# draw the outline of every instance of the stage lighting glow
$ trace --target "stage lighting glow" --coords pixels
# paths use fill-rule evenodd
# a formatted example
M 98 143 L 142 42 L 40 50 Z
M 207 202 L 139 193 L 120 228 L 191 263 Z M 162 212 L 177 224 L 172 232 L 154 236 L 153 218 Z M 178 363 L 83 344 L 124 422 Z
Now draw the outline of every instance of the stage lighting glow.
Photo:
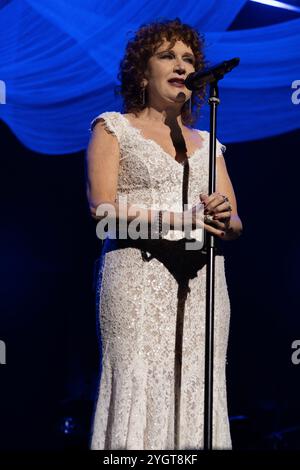
M 122 99 L 115 92 L 118 70 L 127 42 L 143 21 L 148 23 L 153 17 L 172 18 L 174 13 L 174 5 L 179 5 L 181 19 L 203 31 L 206 44 L 206 58 L 209 63 L 218 63 L 234 54 L 241 59 L 241 64 L 222 81 L 222 111 L 220 115 L 220 140 L 224 142 L 244 142 L 270 137 L 299 129 L 300 91 L 299 85 L 293 89 L 291 85 L 300 79 L 300 16 L 288 22 L 283 14 L 289 11 L 262 5 L 260 9 L 269 9 L 269 17 L 266 26 L 253 27 L 245 22 L 243 29 L 227 30 L 245 5 L 251 5 L 248 0 L 221 1 L 211 0 L 160 2 L 149 0 L 143 2 L 143 17 L 141 21 L 140 2 L 132 1 L 125 2 L 117 1 L 103 2 L 105 9 L 98 8 L 99 0 L 76 0 L 69 16 L 70 1 L 55 2 L 51 0 L 27 0 L 26 2 L 10 1 L 0 11 L 0 39 L 0 58 L 0 117 L 24 146 L 36 152 L 49 155 L 61 155 L 75 153 L 86 149 L 90 135 L 90 123 L 94 117 L 106 111 L 122 111 Z M 193 127 L 204 130 L 209 127 L 208 107 L 204 105 Z M 295 0 L 281 0 L 285 4 L 296 4 Z
M 297 7 L 292 5 L 286 4 L 282 2 L 274 0 L 250 0 L 250 1 L 263 4 L 274 7 L 281 8 L 297 12 L 300 12 L 300 7 Z

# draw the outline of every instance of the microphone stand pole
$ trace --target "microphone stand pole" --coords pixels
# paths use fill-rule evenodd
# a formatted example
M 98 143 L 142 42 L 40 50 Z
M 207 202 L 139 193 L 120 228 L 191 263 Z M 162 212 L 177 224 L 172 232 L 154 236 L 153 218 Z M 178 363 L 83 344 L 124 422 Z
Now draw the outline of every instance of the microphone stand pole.
M 214 236 L 204 230 L 204 245 L 201 252 L 206 256 L 206 309 L 205 340 L 205 377 L 204 400 L 204 450 L 211 450 L 213 439 L 213 375 L 214 329 L 214 299 L 215 277 L 215 258 L 217 246 Z M 187 77 L 185 81 L 187 88 L 191 90 L 197 89 L 205 83 L 210 83 L 210 89 L 208 102 L 210 106 L 210 131 L 209 154 L 209 175 L 208 194 L 210 195 L 215 192 L 216 184 L 216 131 L 217 107 L 220 103 L 218 85 L 218 81 L 223 78 L 226 73 L 230 71 L 239 64 L 240 58 L 232 58 L 206 70 L 194 73 Z
M 215 273 L 215 262 L 216 246 L 214 236 L 208 232 L 205 232 L 206 240 L 207 262 L 206 267 L 206 314 L 205 337 L 205 378 L 204 401 L 204 450 L 212 450 L 213 434 L 213 362 L 214 340 L 214 295 Z M 218 85 L 217 80 L 210 83 L 210 89 L 208 102 L 210 106 L 210 131 L 209 154 L 209 175 L 208 194 L 215 192 L 216 182 L 216 131 L 217 107 L 220 103 Z

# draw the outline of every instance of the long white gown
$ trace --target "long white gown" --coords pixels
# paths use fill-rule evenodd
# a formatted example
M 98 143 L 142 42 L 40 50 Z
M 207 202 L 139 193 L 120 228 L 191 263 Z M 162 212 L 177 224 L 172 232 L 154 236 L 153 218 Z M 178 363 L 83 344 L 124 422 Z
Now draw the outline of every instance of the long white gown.
M 97 286 L 97 317 L 101 348 L 102 371 L 97 392 L 90 442 L 90 449 L 132 449 L 136 450 L 199 449 L 203 448 L 204 359 L 206 266 L 204 255 L 199 251 L 185 250 L 182 238 L 177 240 L 167 236 L 167 240 L 146 242 L 142 251 L 140 243 L 106 239 L 102 250 Z M 108 130 L 117 137 L 120 148 L 120 163 L 117 195 L 127 198 L 127 203 L 178 211 L 182 211 L 182 192 L 184 165 L 176 161 L 153 140 L 144 138 L 140 130 L 131 125 L 127 118 L 119 112 L 104 112 L 92 121 L 92 128 L 102 117 Z M 213 442 L 214 449 L 231 449 L 231 444 L 227 406 L 225 373 L 230 314 L 230 304 L 225 275 L 224 256 L 216 255 L 215 292 L 214 384 Z M 208 193 L 208 166 L 209 132 L 199 131 L 203 143 L 189 158 L 188 203 L 193 204 L 199 202 L 199 193 Z M 226 148 L 217 139 L 217 155 L 221 155 Z

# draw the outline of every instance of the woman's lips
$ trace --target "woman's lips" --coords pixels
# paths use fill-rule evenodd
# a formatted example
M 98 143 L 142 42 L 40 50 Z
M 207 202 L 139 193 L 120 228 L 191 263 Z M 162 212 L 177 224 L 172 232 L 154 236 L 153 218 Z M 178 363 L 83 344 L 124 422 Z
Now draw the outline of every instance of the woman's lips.
M 177 87 L 183 88 L 185 86 L 184 83 L 176 82 L 169 82 L 170 85 Z

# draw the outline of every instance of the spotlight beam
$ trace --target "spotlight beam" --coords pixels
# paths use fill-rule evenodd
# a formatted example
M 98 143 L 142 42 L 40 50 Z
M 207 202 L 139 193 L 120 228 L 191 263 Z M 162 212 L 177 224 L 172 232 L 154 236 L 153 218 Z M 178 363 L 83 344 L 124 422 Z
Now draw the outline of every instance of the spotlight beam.
M 279 8 L 286 9 L 292 11 L 299 12 L 300 14 L 300 7 L 297 7 L 292 5 L 286 4 L 282 2 L 274 0 L 250 0 L 250 1 L 266 5 Z

